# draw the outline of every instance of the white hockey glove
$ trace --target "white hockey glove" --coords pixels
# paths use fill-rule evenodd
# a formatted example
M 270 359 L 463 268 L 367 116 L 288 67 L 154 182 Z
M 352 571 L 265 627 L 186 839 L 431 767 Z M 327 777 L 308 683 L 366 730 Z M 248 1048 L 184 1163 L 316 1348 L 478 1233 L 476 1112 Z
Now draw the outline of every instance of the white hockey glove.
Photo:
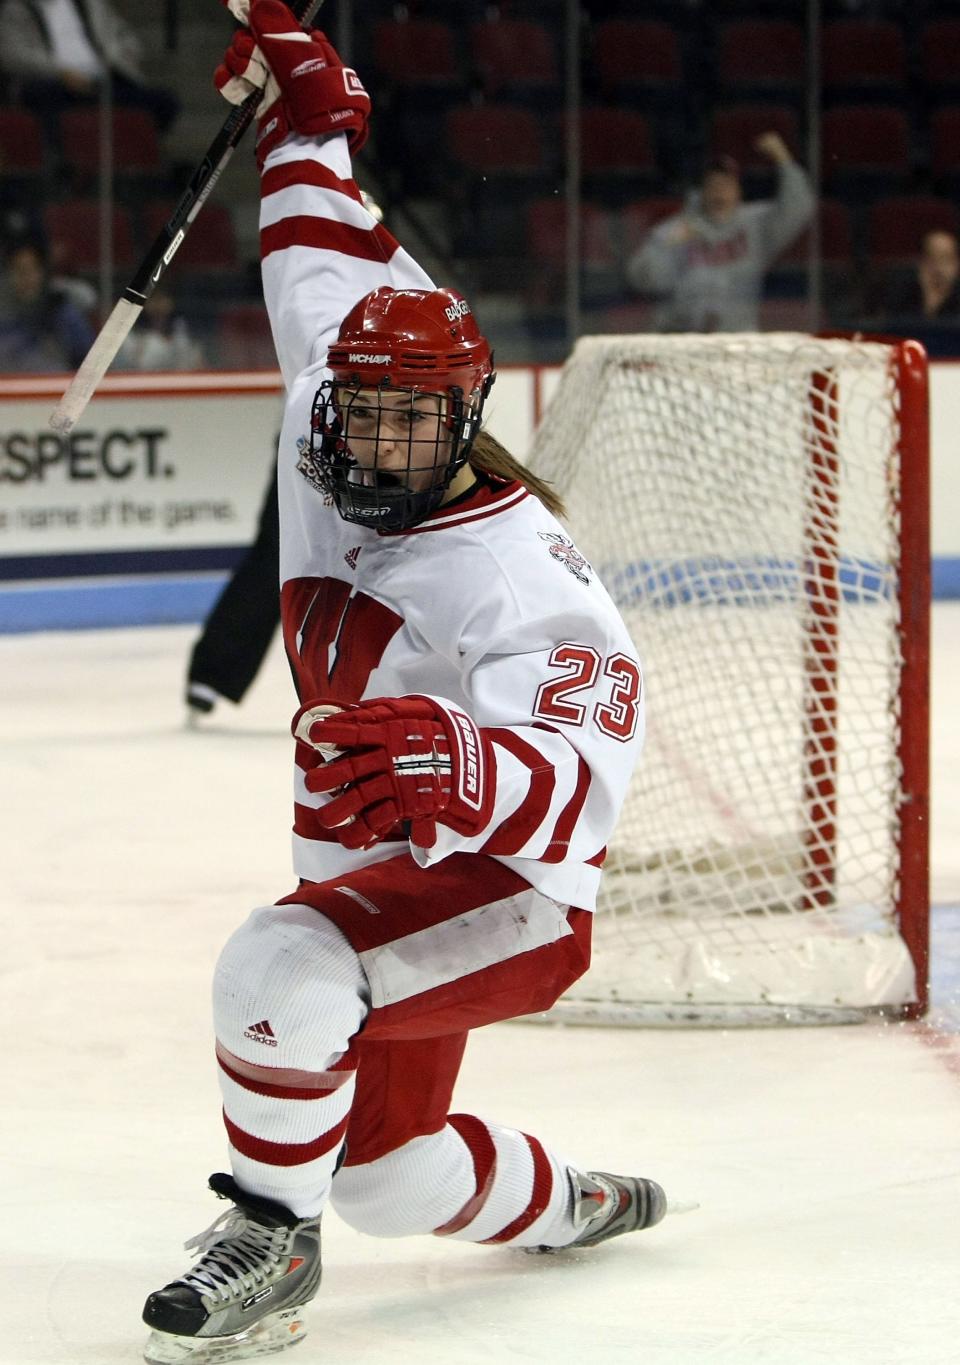
M 249 32 L 237 31 L 224 55 L 224 62 L 215 70 L 214 79 L 215 85 L 224 98 L 234 104 L 242 104 L 252 93 L 261 92 L 262 97 L 257 109 L 257 116 L 259 120 L 280 97 L 280 89 L 260 49 Z

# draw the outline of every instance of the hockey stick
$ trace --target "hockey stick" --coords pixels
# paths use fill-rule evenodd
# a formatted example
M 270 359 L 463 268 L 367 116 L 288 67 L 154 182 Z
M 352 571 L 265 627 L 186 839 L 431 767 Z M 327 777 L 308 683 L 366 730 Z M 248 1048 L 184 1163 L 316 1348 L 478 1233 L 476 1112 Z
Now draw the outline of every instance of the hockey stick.
M 49 425 L 56 431 L 67 434 L 78 421 L 124 341 L 183 241 L 185 236 L 213 189 L 247 129 L 253 121 L 262 96 L 260 92 L 254 92 L 232 110 L 196 168 L 178 203 L 104 324 L 49 420 Z M 304 29 L 309 28 L 324 0 L 293 0 L 289 7 Z

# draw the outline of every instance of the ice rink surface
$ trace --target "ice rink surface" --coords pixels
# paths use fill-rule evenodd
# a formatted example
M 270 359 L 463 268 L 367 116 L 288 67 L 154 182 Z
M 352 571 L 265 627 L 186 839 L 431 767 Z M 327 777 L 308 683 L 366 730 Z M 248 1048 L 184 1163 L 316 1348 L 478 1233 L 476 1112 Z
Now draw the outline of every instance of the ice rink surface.
M 934 621 L 934 1010 L 927 1024 L 805 1029 L 646 1031 L 499 1026 L 473 1035 L 456 1104 L 533 1133 L 584 1164 L 657 1177 L 673 1197 L 699 1201 L 700 1209 L 593 1251 L 546 1258 L 425 1238 L 389 1242 L 366 1238 L 327 1215 L 324 1287 L 309 1313 L 310 1336 L 288 1357 L 300 1365 L 694 1365 L 955 1365 L 960 1359 L 960 1068 L 960 602 L 937 605 Z M 179 698 L 192 629 L 169 628 L 0 637 L 0 728 L 3 756 L 3 1014 L 6 1035 L 0 1175 L 0 1361 L 5 1365 L 111 1365 L 139 1360 L 145 1333 L 138 1319 L 145 1294 L 187 1268 L 181 1245 L 224 1208 L 205 1189 L 206 1174 L 225 1166 L 207 1003 L 210 972 L 221 942 L 247 910 L 289 891 L 289 759 L 286 723 L 294 704 L 284 662 L 276 649 L 247 702 L 188 732 Z

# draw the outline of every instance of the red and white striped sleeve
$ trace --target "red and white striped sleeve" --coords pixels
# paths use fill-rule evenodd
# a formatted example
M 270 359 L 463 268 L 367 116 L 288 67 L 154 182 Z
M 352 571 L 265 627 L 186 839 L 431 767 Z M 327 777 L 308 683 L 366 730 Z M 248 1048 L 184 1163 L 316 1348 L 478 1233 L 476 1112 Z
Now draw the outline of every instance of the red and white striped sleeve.
M 386 284 L 399 288 L 433 288 L 432 282 L 385 228 L 367 211 L 353 176 L 346 136 L 337 133 L 320 140 L 291 135 L 267 157 L 261 176 L 260 239 L 264 295 L 282 374 L 287 388 L 304 368 L 322 361 L 343 319 L 353 304 L 373 289 Z

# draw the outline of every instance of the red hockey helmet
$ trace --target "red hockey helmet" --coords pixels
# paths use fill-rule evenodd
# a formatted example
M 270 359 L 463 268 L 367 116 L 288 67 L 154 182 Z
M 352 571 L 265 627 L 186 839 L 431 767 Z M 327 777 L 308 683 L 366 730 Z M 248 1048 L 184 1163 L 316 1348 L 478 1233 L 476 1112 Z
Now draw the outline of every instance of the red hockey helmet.
M 495 377 L 492 353 L 465 299 L 450 289 L 404 291 L 382 286 L 365 296 L 350 310 L 326 359 L 332 378 L 320 386 L 314 402 L 310 456 L 301 471 L 333 499 L 342 518 L 378 529 L 393 530 L 414 526 L 439 505 L 454 475 L 463 466 L 480 425 L 483 405 Z M 379 448 L 383 411 L 396 412 L 397 397 L 407 394 L 413 417 L 423 427 L 423 400 L 433 401 L 431 412 L 436 413 L 435 440 L 410 436 L 405 467 L 398 469 L 394 454 L 389 467 L 369 458 L 370 445 Z M 357 413 L 363 413 L 364 469 L 355 455 L 361 448 Z M 375 433 L 370 435 L 371 392 L 377 393 Z
M 385 286 L 370 292 L 353 307 L 342 323 L 336 343 L 329 350 L 328 365 L 338 383 L 349 386 L 374 387 L 384 382 L 395 388 L 417 388 L 431 391 L 458 390 L 460 398 L 469 401 L 474 392 L 485 398 L 494 371 L 490 346 L 479 330 L 469 304 L 454 290 L 398 290 Z

